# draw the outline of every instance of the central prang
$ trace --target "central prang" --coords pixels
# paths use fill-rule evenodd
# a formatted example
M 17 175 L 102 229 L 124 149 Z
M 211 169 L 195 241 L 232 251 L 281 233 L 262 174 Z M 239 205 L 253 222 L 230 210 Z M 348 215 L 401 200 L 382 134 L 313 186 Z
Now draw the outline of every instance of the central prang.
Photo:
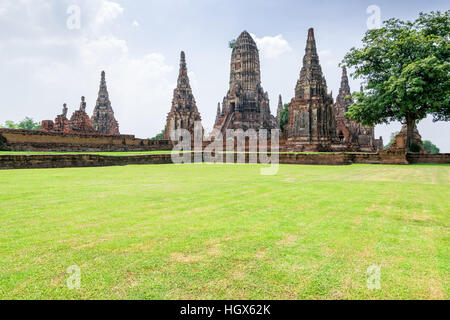
M 261 85 L 261 78 L 259 54 L 256 43 L 247 31 L 243 31 L 235 43 L 233 48 L 231 60 L 230 83 L 229 91 L 223 101 L 221 110 L 218 110 L 217 119 L 214 127 L 216 132 L 225 135 L 226 129 L 231 129 L 235 130 L 240 129 L 246 130 L 253 129 L 257 131 L 261 129 L 266 129 L 268 130 L 277 128 L 276 119 L 271 115 L 269 103 L 268 93 L 264 91 Z

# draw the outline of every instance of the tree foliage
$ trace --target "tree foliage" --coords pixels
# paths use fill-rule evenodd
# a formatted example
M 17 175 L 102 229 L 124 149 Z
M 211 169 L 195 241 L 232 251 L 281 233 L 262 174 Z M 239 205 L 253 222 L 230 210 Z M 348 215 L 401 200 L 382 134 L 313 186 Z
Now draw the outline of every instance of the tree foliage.
M 289 108 L 290 104 L 285 104 L 283 109 L 281 110 L 279 122 L 281 131 L 283 132 L 285 127 L 287 126 L 289 118 Z
M 32 130 L 39 130 L 41 126 L 41 122 L 35 122 L 32 118 L 28 117 L 25 118 L 25 119 L 17 123 L 13 121 L 7 120 L 4 125 L 0 126 L 0 127 L 4 128 L 13 129 Z
M 364 92 L 357 92 L 353 94 L 355 102 L 349 109 L 348 116 L 366 125 L 373 125 L 395 121 L 406 122 L 408 126 L 407 141 L 407 146 L 410 147 L 414 128 L 414 122 L 423 119 L 430 113 L 435 121 L 448 121 L 450 117 L 450 10 L 443 13 L 439 12 L 421 13 L 418 19 L 414 21 L 402 21 L 398 19 L 392 19 L 385 21 L 382 28 L 367 31 L 362 41 L 363 45 L 360 49 L 353 48 L 346 55 L 342 63 L 348 67 L 354 67 L 353 76 L 364 80 L 366 88 Z
M 164 136 L 165 130 L 162 130 L 161 132 L 154 137 L 152 138 L 149 139 L 151 140 L 163 140 L 164 138 Z
M 423 143 L 424 149 L 432 154 L 438 154 L 440 153 L 440 149 L 434 144 L 430 141 L 427 140 L 423 141 Z
M 14 123 L 14 121 L 7 120 L 6 122 L 5 120 L 5 124 L 0 126 L 1 128 L 16 129 L 17 129 L 17 124 Z

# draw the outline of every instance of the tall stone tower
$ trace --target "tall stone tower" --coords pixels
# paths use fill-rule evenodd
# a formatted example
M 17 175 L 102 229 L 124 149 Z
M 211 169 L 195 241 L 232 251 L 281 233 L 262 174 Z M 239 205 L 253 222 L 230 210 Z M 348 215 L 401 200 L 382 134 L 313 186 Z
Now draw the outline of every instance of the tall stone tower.
M 341 84 L 340 86 L 339 93 L 336 99 L 336 116 L 343 117 L 344 117 L 346 112 L 347 112 L 349 107 L 353 102 L 351 98 L 346 98 L 351 95 L 351 90 L 349 85 L 347 71 L 346 67 L 343 67 L 342 70 Z
M 220 101 L 218 104 L 216 116 L 215 122 L 217 122 L 220 117 L 222 113 L 221 108 L 221 106 Z
M 227 129 L 242 129 L 245 131 L 249 129 L 268 129 L 268 130 L 276 128 L 276 120 L 270 113 L 268 93 L 264 91 L 261 86 L 260 65 L 259 54 L 257 46 L 255 42 L 247 31 L 243 31 L 235 43 L 232 52 L 229 91 L 223 100 L 222 111 L 215 124 L 215 129 L 224 135 Z
M 279 97 L 277 112 L 277 116 L 276 119 L 278 127 L 280 126 L 281 114 L 282 111 L 284 107 L 283 104 L 282 100 L 282 96 L 280 94 Z
M 336 99 L 335 110 L 336 125 L 337 133 L 337 137 L 341 143 L 345 143 L 348 144 L 352 142 L 354 143 L 357 142 L 357 134 L 355 137 L 355 127 L 357 124 L 347 118 L 345 114 L 348 110 L 349 106 L 353 103 L 352 99 L 347 97 L 351 95 L 350 87 L 348 81 L 347 71 L 345 67 L 342 70 L 341 87 L 340 85 L 339 93 Z
M 307 151 L 324 151 L 329 149 L 332 142 L 336 135 L 333 108 L 333 100 L 332 96 L 328 94 L 326 81 L 321 68 L 314 35 L 314 31 L 311 27 L 308 32 L 308 36 L 307 43 L 303 60 L 303 66 L 300 73 L 300 77 L 295 88 L 295 97 L 292 101 L 289 108 L 289 122 L 286 128 L 288 142 L 290 150 Z
M 103 70 L 101 74 L 101 79 L 99 92 L 98 97 L 91 121 L 93 126 L 95 130 L 99 133 L 110 135 L 120 135 L 118 122 L 116 121 L 109 97 L 109 94 L 107 88 L 105 76 L 105 72 Z
M 335 108 L 336 130 L 337 137 L 341 144 L 344 144 L 348 150 L 359 151 L 369 151 L 376 150 L 377 148 L 374 136 L 375 131 L 373 127 L 365 126 L 347 117 L 346 114 L 353 103 L 351 96 L 351 90 L 349 84 L 347 72 L 345 66 L 342 70 L 341 86 L 336 101 Z
M 176 139 L 175 132 L 179 129 L 185 129 L 191 132 L 192 138 L 194 134 L 195 122 L 201 121 L 201 117 L 197 107 L 196 102 L 191 89 L 184 52 L 181 52 L 180 63 L 180 67 L 177 85 L 174 91 L 171 110 L 167 117 L 167 123 L 165 131 L 165 139 Z

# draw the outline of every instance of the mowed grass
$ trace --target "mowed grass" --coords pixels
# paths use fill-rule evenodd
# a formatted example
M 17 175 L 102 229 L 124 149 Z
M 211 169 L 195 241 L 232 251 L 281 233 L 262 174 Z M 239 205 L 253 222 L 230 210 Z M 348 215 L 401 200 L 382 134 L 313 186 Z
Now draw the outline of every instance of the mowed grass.
M 5 299 L 448 299 L 450 273 L 449 231 L 450 166 L 389 166 L 367 165 L 339 166 L 312 166 L 282 165 L 277 176 L 262 176 L 258 165 L 203 165 L 161 165 L 91 168 L 0 171 L 0 298 Z M 74 265 L 81 267 L 81 289 L 71 291 L 67 286 L 67 268 Z M 367 285 L 367 269 L 372 266 L 381 266 L 381 290 L 370 290 Z

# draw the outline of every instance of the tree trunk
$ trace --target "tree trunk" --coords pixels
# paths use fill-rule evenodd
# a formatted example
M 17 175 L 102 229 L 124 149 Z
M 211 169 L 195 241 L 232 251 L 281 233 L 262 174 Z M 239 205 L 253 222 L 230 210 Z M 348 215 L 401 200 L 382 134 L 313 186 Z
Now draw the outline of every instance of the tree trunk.
M 408 116 L 406 117 L 407 127 L 407 131 L 406 148 L 408 152 L 412 149 L 411 148 L 413 142 L 413 138 L 415 126 L 415 118 L 412 116 Z

